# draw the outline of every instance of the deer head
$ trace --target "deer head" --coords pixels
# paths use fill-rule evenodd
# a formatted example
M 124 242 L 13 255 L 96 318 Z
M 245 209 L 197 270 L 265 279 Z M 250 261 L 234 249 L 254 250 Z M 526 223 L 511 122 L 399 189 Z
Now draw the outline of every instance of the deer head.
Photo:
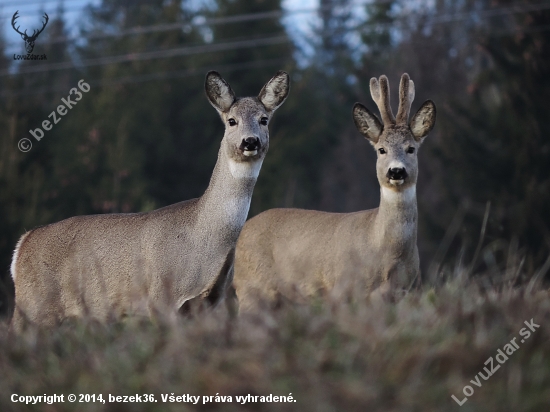
M 394 117 L 390 104 L 389 83 L 387 77 L 383 75 L 380 79 L 372 78 L 370 82 L 371 96 L 377 105 L 381 115 L 382 122 L 364 106 L 359 103 L 354 104 L 353 117 L 357 128 L 370 142 L 377 152 L 377 174 L 380 185 L 394 191 L 400 191 L 417 183 L 418 167 L 417 151 L 423 140 L 432 129 L 435 124 L 436 112 L 435 104 L 430 100 L 425 101 L 409 123 L 408 119 L 411 106 L 415 93 L 414 83 L 406 72 L 401 78 L 399 93 L 400 102 L 397 116 Z
M 205 85 L 206 94 L 210 103 L 218 112 L 226 127 L 222 146 L 231 161 L 241 164 L 251 164 L 255 163 L 260 165 L 269 147 L 269 137 L 268 124 L 273 114 L 284 102 L 289 92 L 290 86 L 289 74 L 280 70 L 264 86 L 257 97 L 237 98 L 230 86 L 217 72 L 212 71 L 207 74 Z
M 33 34 L 30 36 L 27 35 L 26 30 L 23 32 L 19 31 L 19 26 L 15 28 L 16 20 L 19 16 L 17 10 L 12 17 L 12 26 L 16 32 L 20 34 L 22 38 L 25 42 L 25 46 L 27 53 L 32 53 L 36 39 L 40 33 L 44 30 L 49 20 L 48 14 L 44 13 L 44 17 L 45 21 L 43 23 L 43 27 L 38 30 L 33 30 Z

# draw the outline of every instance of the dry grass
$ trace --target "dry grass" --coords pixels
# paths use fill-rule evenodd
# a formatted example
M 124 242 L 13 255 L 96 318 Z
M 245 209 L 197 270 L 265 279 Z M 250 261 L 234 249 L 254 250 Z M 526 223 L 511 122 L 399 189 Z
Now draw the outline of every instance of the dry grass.
M 438 288 L 412 292 L 395 303 L 367 300 L 343 303 L 313 302 L 308 305 L 286 304 L 275 310 L 264 309 L 252 314 L 243 314 L 232 323 L 222 309 L 173 322 L 133 320 L 107 326 L 85 321 L 72 322 L 52 331 L 31 331 L 23 337 L 8 336 L 6 322 L 0 323 L 0 411 L 94 411 L 98 410 L 177 411 L 200 409 L 216 410 L 361 411 L 544 411 L 550 403 L 550 292 L 542 288 L 510 288 L 482 290 L 476 283 L 452 281 Z M 482 384 L 461 408 L 451 398 L 452 393 L 462 400 L 462 388 L 483 368 L 485 360 L 510 341 L 531 317 L 540 326 L 494 375 Z M 60 394 L 91 394 L 116 395 L 155 394 L 156 404 L 65 403 L 29 406 L 12 403 L 9 397 L 14 393 L 23 395 Z M 187 404 L 162 402 L 161 394 L 232 395 L 232 403 Z M 296 403 L 256 403 L 241 405 L 236 402 L 236 395 L 286 395 L 291 393 Z

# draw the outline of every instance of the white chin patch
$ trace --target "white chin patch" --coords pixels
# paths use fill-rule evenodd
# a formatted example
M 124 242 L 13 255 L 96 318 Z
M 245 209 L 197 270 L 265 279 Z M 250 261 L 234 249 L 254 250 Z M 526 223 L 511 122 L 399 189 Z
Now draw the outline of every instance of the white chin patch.
M 387 202 L 392 203 L 399 203 L 406 202 L 404 203 L 412 202 L 416 202 L 416 188 L 414 185 L 398 191 L 394 189 L 389 188 L 385 186 L 382 186 L 381 195 Z
M 404 183 L 404 179 L 396 180 L 390 179 L 390 183 L 393 185 L 398 186 L 402 185 Z
M 249 157 L 257 155 L 258 151 L 256 150 L 250 151 L 246 150 L 242 153 L 246 156 Z
M 238 162 L 232 159 L 229 159 L 229 167 L 231 175 L 235 178 L 252 178 L 256 179 L 258 177 L 259 173 L 263 160 L 261 159 L 248 161 L 244 161 Z

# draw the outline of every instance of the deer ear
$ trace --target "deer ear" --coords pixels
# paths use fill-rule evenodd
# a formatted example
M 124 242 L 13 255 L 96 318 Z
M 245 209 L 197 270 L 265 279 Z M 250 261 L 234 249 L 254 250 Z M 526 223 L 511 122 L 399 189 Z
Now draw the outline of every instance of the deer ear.
M 432 100 L 428 100 L 423 103 L 419 110 L 415 114 L 410 122 L 410 128 L 416 141 L 420 142 L 433 128 L 435 124 L 436 116 L 436 109 L 435 105 Z
M 355 103 L 352 111 L 355 124 L 359 132 L 365 136 L 371 143 L 376 144 L 383 130 L 383 126 L 378 118 L 368 110 L 365 106 L 360 103 Z
M 214 71 L 207 72 L 205 83 L 205 89 L 206 95 L 210 103 L 218 112 L 223 113 L 228 111 L 235 101 L 236 99 L 235 95 L 229 84 L 222 78 L 218 72 Z
M 258 98 L 260 101 L 268 111 L 272 112 L 281 106 L 287 97 L 290 89 L 290 81 L 288 73 L 279 70 L 274 77 L 266 83 L 260 92 Z

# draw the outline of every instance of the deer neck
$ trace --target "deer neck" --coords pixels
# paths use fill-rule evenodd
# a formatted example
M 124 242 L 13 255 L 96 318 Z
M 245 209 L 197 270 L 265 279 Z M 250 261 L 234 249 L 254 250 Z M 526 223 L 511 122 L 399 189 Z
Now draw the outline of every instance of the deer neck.
M 254 187 L 262 164 L 263 159 L 246 162 L 237 162 L 226 155 L 223 144 L 218 154 L 218 159 L 208 187 L 199 202 L 201 211 L 200 215 L 212 222 L 216 222 L 218 227 L 224 227 L 239 233 L 246 220 L 249 210 Z
M 398 192 L 382 186 L 381 189 L 381 199 L 376 220 L 377 234 L 381 237 L 380 241 L 386 243 L 394 241 L 398 245 L 405 246 L 409 240 L 416 245 L 417 225 L 417 211 L 416 186 L 414 185 Z

